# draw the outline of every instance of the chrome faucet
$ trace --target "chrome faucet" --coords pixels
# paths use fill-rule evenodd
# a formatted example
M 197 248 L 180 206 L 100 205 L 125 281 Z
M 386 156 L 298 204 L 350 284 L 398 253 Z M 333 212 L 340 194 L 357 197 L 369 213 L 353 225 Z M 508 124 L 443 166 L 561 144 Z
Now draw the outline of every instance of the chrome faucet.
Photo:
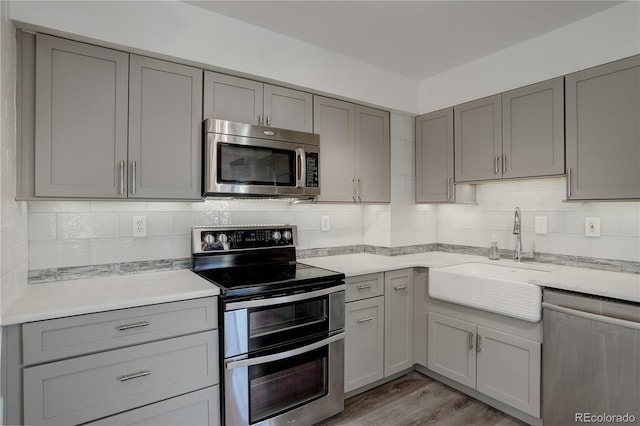
M 514 254 L 514 260 L 520 263 L 522 254 L 521 227 L 521 211 L 519 207 L 516 207 L 515 212 L 513 233 L 516 237 L 516 242 Z

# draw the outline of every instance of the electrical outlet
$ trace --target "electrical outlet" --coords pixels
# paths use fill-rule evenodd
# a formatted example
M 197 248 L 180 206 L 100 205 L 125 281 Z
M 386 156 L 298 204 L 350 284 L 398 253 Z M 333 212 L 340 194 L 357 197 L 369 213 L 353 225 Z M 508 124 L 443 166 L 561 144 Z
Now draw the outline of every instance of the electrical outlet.
M 146 216 L 133 216 L 133 237 L 146 237 L 147 235 L 147 225 Z
M 535 219 L 535 234 L 547 235 L 547 217 L 545 216 L 536 216 Z
M 321 216 L 321 231 L 329 231 L 330 229 L 330 217 L 328 216 Z
M 585 236 L 590 237 L 600 237 L 600 217 L 586 217 L 585 220 Z

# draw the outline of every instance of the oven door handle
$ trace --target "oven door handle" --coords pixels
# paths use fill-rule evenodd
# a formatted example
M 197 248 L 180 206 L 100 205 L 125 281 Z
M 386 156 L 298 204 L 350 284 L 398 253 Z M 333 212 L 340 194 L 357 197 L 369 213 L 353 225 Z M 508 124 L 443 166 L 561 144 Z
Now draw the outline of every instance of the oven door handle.
M 236 310 L 276 305 L 280 304 L 300 301 L 328 295 L 329 294 L 346 290 L 346 285 L 344 284 L 339 285 L 324 289 L 307 292 L 285 296 L 262 299 L 244 301 L 240 302 L 232 302 L 225 305 L 225 312 Z
M 277 361 L 306 353 L 330 344 L 337 341 L 345 338 L 345 332 L 341 332 L 328 338 L 302 347 L 279 353 L 259 357 L 227 362 L 225 366 L 227 370 L 243 367 L 247 367 Z

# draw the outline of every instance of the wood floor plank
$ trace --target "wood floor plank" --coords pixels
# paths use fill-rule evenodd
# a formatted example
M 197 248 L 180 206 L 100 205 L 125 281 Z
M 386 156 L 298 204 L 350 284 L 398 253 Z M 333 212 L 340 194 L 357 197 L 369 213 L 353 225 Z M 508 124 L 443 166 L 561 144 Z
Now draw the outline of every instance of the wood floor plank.
M 412 426 L 416 425 L 433 426 L 515 426 L 526 425 L 520 421 L 417 372 L 412 372 L 395 380 L 346 400 L 344 412 L 321 423 L 322 426 Z

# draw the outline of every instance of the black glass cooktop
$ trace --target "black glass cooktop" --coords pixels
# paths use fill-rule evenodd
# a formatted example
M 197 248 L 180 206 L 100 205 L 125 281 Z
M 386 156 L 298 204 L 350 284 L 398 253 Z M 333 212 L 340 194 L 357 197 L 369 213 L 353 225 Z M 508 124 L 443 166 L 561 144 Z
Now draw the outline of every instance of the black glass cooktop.
M 272 297 L 281 293 L 288 294 L 322 288 L 327 288 L 336 285 L 344 280 L 344 274 L 333 271 L 293 262 L 285 265 L 262 265 L 220 268 L 197 271 L 196 273 L 220 287 L 223 298 Z

